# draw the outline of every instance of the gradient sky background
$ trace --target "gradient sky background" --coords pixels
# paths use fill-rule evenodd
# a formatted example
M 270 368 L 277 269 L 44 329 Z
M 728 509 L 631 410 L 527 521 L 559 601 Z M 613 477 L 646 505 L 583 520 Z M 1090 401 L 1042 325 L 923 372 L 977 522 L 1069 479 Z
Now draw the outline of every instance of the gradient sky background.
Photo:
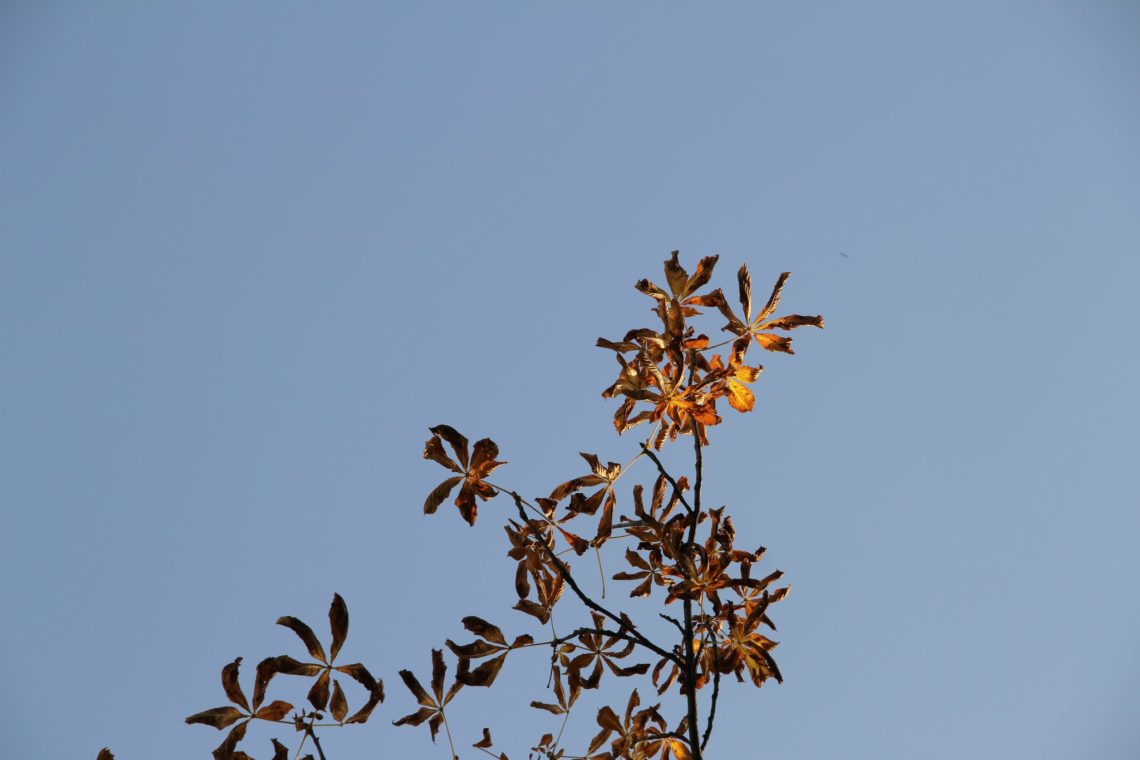
M 826 316 L 827 330 L 798 332 L 796 357 L 766 356 L 757 414 L 728 417 L 708 455 L 709 503 L 728 503 L 743 545 L 763 544 L 795 588 L 776 615 L 783 686 L 727 690 L 710 758 L 1126 758 L 1140 754 L 1140 654 L 1137 295 L 1140 285 L 1140 5 L 1133 2 L 530 3 L 4 2 L 0 8 L 0 607 L 5 676 L 0 685 L 0 758 L 91 758 L 106 744 L 123 760 L 205 758 L 221 736 L 182 717 L 224 702 L 217 672 L 231 658 L 303 652 L 275 618 L 290 613 L 319 624 L 334 590 L 347 597 L 353 619 L 345 657 L 363 660 L 388 682 L 389 698 L 367 727 L 327 733 L 329 758 L 446 758 L 422 730 L 389 726 L 413 706 L 395 671 L 428 669 L 429 647 L 462 635 L 460 617 L 479 613 L 514 633 L 531 629 L 514 603 L 498 500 L 471 530 L 450 507 L 425 519 L 421 501 L 443 472 L 420 457 L 428 426 L 446 421 L 474 438 L 493 435 L 510 463 L 498 478 L 534 495 L 580 472 L 579 450 L 625 461 L 637 444 L 611 430 L 612 403 L 598 397 L 617 367 L 592 341 L 648 323 L 647 300 L 631 287 L 678 247 L 686 263 L 719 252 L 721 286 L 746 261 L 762 298 L 780 271 L 792 270 L 785 310 Z M 485 724 L 514 759 L 556 721 L 524 705 L 543 694 L 540 655 L 508 668 L 502 688 L 459 695 L 453 714 L 462 758 Z M 597 727 L 584 709 L 567 731 L 584 743 Z M 267 758 L 268 737 L 286 733 L 257 730 L 248 750 Z

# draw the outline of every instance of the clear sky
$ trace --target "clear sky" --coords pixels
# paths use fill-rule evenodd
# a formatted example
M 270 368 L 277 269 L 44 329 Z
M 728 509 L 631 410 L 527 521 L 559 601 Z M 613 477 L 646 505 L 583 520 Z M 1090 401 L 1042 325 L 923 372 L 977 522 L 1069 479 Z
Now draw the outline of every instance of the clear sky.
M 647 321 L 647 300 L 630 287 L 678 247 L 686 261 L 719 252 L 722 284 L 746 261 L 761 294 L 788 269 L 787 310 L 826 316 L 827 330 L 797 335 L 798 356 L 768 358 L 756 414 L 728 419 L 708 452 L 709 501 L 729 504 L 742 545 L 764 544 L 795 589 L 776 616 L 785 684 L 728 691 L 710 758 L 1131 758 L 1140 754 L 1140 653 L 1137 298 L 1140 283 L 1140 5 L 1133 2 L 532 3 L 58 2 L 8 0 L 0 6 L 0 643 L 0 758 L 91 758 L 106 743 L 124 760 L 205 758 L 220 736 L 181 718 L 224 701 L 217 674 L 225 662 L 300 650 L 290 633 L 272 622 L 286 613 L 319 623 L 334 590 L 348 599 L 353 621 L 345 656 L 372 664 L 390 693 L 370 725 L 327 735 L 334 760 L 447 756 L 423 731 L 387 725 L 413 706 L 395 671 L 428 668 L 429 647 L 463 635 L 458 618 L 475 612 L 516 633 L 530 622 L 515 612 L 499 500 L 469 529 L 450 507 L 427 519 L 420 506 L 441 472 L 420 457 L 428 426 L 443 422 L 502 445 L 501 479 L 535 495 L 581 470 L 578 450 L 626 460 L 636 441 L 614 437 L 604 389 L 617 365 L 592 342 Z M 501 689 L 458 696 L 454 724 L 463 748 L 488 724 L 514 759 L 552 722 L 524 705 L 541 695 L 542 679 L 517 662 Z M 585 741 L 597 728 L 585 711 L 567 730 Z M 266 758 L 270 732 L 258 731 L 249 751 Z

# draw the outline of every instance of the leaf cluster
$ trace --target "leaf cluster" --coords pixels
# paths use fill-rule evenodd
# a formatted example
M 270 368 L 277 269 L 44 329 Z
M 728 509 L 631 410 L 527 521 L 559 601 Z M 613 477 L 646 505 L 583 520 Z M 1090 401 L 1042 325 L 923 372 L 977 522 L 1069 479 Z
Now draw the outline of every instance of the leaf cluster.
M 754 384 L 763 368 L 745 361 L 750 346 L 791 355 L 791 338 L 778 334 L 803 326 L 824 327 L 822 316 L 775 316 L 789 274 L 781 274 L 764 306 L 753 312 L 750 274 L 744 265 L 736 274 L 739 313 L 719 289 L 706 291 L 718 257 L 705 257 L 690 276 L 674 253 L 665 263 L 667 290 L 646 279 L 635 288 L 655 301 L 652 310 L 660 325 L 631 329 L 619 340 L 598 339 L 597 346 L 613 351 L 619 365 L 618 377 L 601 395 L 621 400 L 613 419 L 618 434 L 644 423 L 652 428 L 629 463 L 603 462 L 597 454 L 581 453 L 587 472 L 564 479 L 546 495 L 527 498 L 489 479 L 501 463 L 497 444 L 485 437 L 469 448 L 468 439 L 449 425 L 434 426 L 422 454 L 451 472 L 425 499 L 424 512 L 431 515 L 459 487 L 453 502 L 466 522 L 475 525 L 478 503 L 504 494 L 514 505 L 505 521 L 509 558 L 515 562 L 514 587 L 519 599 L 514 608 L 550 632 L 544 641 L 538 632 L 518 634 L 510 643 L 500 628 L 477 616 L 464 617 L 463 626 L 479 638 L 468 644 L 445 643 L 457 662 L 455 682 L 445 690 L 444 650 L 433 650 L 432 693 L 428 693 L 409 670 L 400 673 L 421 708 L 396 722 L 401 725 L 429 724 L 433 740 L 446 721 L 445 708 L 462 686 L 491 687 L 512 652 L 533 647 L 548 648 L 547 686 L 552 696 L 532 700 L 532 707 L 562 719 L 561 730 L 543 733 L 531 750 L 530 758 L 607 760 L 660 758 L 699 759 L 711 733 L 722 674 L 757 687 L 783 677 L 770 651 L 777 645 L 761 631 L 775 631 L 769 609 L 789 594 L 778 570 L 755 576 L 766 549 L 737 549 L 734 525 L 725 508 L 702 508 L 703 448 L 709 445 L 708 429 L 723 422 L 716 406 L 721 399 L 739 413 L 755 409 Z M 593 549 L 602 567 L 602 548 L 619 541 L 627 568 L 610 579 L 634 583 L 628 597 L 658 600 L 665 611 L 679 602 L 680 618 L 660 613 L 676 634 L 666 640 L 604 600 L 604 575 L 601 598 L 589 592 L 571 566 L 572 560 Z M 671 720 L 662 705 L 641 706 L 639 691 L 633 688 L 621 709 L 605 704 L 595 714 L 599 732 L 579 754 L 568 755 L 560 737 L 581 692 L 599 688 L 606 678 L 644 678 L 658 695 L 676 694 L 686 708 Z M 690 435 L 694 452 L 693 479 L 672 476 L 657 455 L 663 445 Z M 656 470 L 649 483 L 633 484 L 627 514 L 619 514 L 618 482 L 638 460 L 651 460 Z M 554 612 L 566 598 L 576 599 L 588 619 L 560 637 L 554 628 Z M 721 329 L 732 336 L 715 344 L 693 323 L 709 311 L 727 320 Z M 711 685 L 702 737 L 697 694 Z M 474 747 L 501 760 L 509 756 L 494 752 L 488 729 Z
M 231 704 L 202 711 L 186 718 L 186 723 L 207 725 L 219 730 L 230 729 L 223 741 L 213 752 L 214 760 L 252 760 L 251 756 L 236 748 L 246 735 L 249 726 L 254 720 L 290 725 L 306 739 L 311 738 L 323 758 L 314 728 L 323 725 L 341 726 L 366 723 L 376 706 L 385 699 L 383 682 L 375 678 L 363 663 L 337 664 L 337 658 L 347 637 L 349 625 L 348 607 L 339 594 L 335 594 L 328 614 L 331 637 L 328 653 L 312 629 L 300 619 L 290 616 L 279 617 L 277 624 L 294 631 L 314 661 L 304 662 L 287 655 L 268 657 L 260 661 L 256 668 L 251 699 L 247 697 L 239 679 L 241 656 L 222 668 L 221 677 L 223 691 Z M 306 697 L 310 707 L 294 711 L 294 704 L 283 700 L 266 701 L 268 686 L 277 675 L 313 678 Z M 347 698 L 336 675 L 348 677 L 367 693 L 363 704 L 351 715 Z M 289 750 L 274 737 L 272 760 L 287 760 Z M 317 724 L 325 719 L 326 711 L 335 722 L 331 724 Z

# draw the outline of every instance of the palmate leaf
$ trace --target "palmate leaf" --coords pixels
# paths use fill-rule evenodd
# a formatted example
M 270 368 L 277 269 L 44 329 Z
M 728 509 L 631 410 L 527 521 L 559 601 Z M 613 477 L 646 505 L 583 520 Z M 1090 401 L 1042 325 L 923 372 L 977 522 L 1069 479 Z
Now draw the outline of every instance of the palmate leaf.
M 423 457 L 437 462 L 453 472 L 459 473 L 461 477 L 450 477 L 435 487 L 424 502 L 424 512 L 432 515 L 456 486 L 462 483 L 454 502 L 463 518 L 473 526 L 477 516 L 477 498 L 486 501 L 497 495 L 497 490 L 484 480 L 496 469 L 506 462 L 497 461 L 498 447 L 491 439 L 485 438 L 476 442 L 473 451 L 469 452 L 467 439 L 450 426 L 437 425 L 429 429 L 433 436 L 425 445 Z M 441 441 L 446 441 L 454 451 L 458 464 L 446 455 Z

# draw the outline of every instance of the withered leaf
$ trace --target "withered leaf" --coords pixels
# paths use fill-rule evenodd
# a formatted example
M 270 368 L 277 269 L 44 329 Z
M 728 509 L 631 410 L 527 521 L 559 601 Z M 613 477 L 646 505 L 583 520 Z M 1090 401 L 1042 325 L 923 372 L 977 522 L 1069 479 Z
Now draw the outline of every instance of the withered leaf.
M 405 725 L 416 726 L 420 725 L 438 713 L 437 708 L 428 707 L 424 707 L 395 721 L 392 725 L 400 726 Z
M 768 321 L 755 328 L 759 330 L 768 329 L 776 329 L 789 330 L 803 326 L 814 326 L 820 328 L 824 328 L 824 320 L 822 316 L 818 315 L 813 316 L 795 315 L 790 315 Z
M 454 451 L 462 469 L 467 469 L 469 460 L 468 453 L 468 439 L 453 428 L 447 425 L 438 425 L 428 429 L 434 434 L 442 438 L 451 446 Z
M 423 510 L 425 514 L 434 514 L 437 510 L 439 506 L 449 495 L 456 485 L 463 480 L 463 476 L 455 476 L 445 480 L 435 487 L 425 500 Z
M 544 703 L 536 701 L 532 701 L 530 704 L 531 707 L 549 712 L 555 715 L 562 715 L 565 711 L 561 706 L 554 704 Z
M 459 645 L 449 639 L 444 643 L 456 656 L 461 658 L 476 659 L 484 657 L 503 651 L 503 647 L 494 644 L 488 641 L 481 640 L 477 640 L 465 645 Z
M 477 616 L 468 616 L 461 619 L 465 628 L 476 635 L 498 644 L 506 646 L 507 642 L 501 630 L 496 626 Z
M 334 669 L 339 672 L 350 676 L 370 692 L 377 688 L 377 681 L 362 663 L 354 663 L 352 664 L 339 666 Z
M 278 721 L 283 719 L 293 708 L 293 704 L 280 700 L 276 700 L 256 711 L 254 717 L 259 719 L 271 721 Z
M 413 694 L 420 705 L 434 709 L 438 708 L 437 704 L 426 691 L 412 672 L 407 670 L 402 670 L 398 672 L 406 686 Z
M 485 749 L 489 749 L 493 744 L 491 736 L 488 728 L 484 727 L 482 730 L 483 736 L 481 740 L 473 745 L 474 748 Z
M 335 719 L 339 722 L 343 722 L 348 712 L 348 707 L 346 698 L 338 682 L 334 678 L 332 693 L 329 705 L 329 709 Z
M 271 740 L 274 750 L 274 754 L 272 760 L 289 760 L 288 749 L 275 738 Z
M 384 700 L 384 691 L 382 681 L 376 681 L 376 687 L 371 690 L 369 698 L 365 705 L 347 720 L 345 724 L 354 724 L 366 722 L 377 705 Z
M 269 658 L 273 671 L 280 674 L 302 676 L 314 676 L 319 674 L 324 667 L 315 663 L 304 663 L 286 655 L 282 655 L 274 658 Z
M 446 668 L 442 650 L 438 649 L 432 649 L 432 670 L 431 685 L 433 693 L 436 698 L 437 704 L 443 705 L 443 691 L 445 682 Z
M 438 435 L 433 435 L 425 444 L 423 455 L 424 458 L 434 461 L 455 472 L 462 472 L 462 469 L 451 458 L 447 456 L 444 450 L 440 439 Z
M 346 603 L 340 595 L 335 593 L 329 611 L 330 626 L 332 637 L 330 651 L 330 660 L 335 660 L 346 639 L 349 628 L 349 615 Z
M 106 747 L 101 749 L 98 755 L 97 760 L 115 760 L 114 756 L 110 750 Z
M 250 721 L 244 721 L 234 726 L 223 741 L 212 753 L 215 760 L 248 760 L 248 756 L 241 752 L 234 752 L 236 746 L 245 736 Z
M 209 709 L 190 716 L 185 719 L 186 724 L 201 724 L 208 725 L 220 730 L 247 716 L 236 708 L 228 706 Z
M 225 692 L 230 701 L 239 706 L 249 713 L 250 707 L 238 681 L 239 669 L 242 658 L 238 657 L 231 663 L 223 668 L 222 673 L 222 684 Z
M 467 666 L 467 660 L 460 660 L 460 668 L 456 676 L 459 683 L 469 686 L 478 687 L 488 687 L 492 685 L 503 665 L 506 658 L 506 653 L 499 656 L 489 659 L 480 664 L 475 670 L 469 670 Z
M 276 620 L 277 624 L 289 628 L 302 640 L 310 654 L 316 659 L 323 663 L 328 662 L 324 649 L 317 637 L 309 626 L 297 618 L 290 616 L 283 616 Z
M 783 272 L 779 277 L 774 287 L 771 295 L 766 305 L 757 315 L 754 322 L 758 323 L 766 319 L 775 311 L 779 304 L 783 287 L 790 276 L 790 272 Z
M 328 669 L 322 671 L 320 675 L 314 683 L 308 693 L 307 698 L 312 706 L 317 710 L 323 710 L 327 707 L 330 691 L 330 677 Z
M 746 264 L 743 264 L 738 271 L 738 281 L 739 299 L 745 316 L 745 320 L 751 320 L 751 315 L 752 304 L 751 297 L 751 281 L 748 269 Z
M 792 340 L 791 338 L 776 335 L 767 333 L 753 333 L 753 337 L 760 346 L 766 350 L 774 352 L 781 352 L 791 354 L 795 354 L 791 346 Z
M 252 709 L 257 710 L 260 706 L 264 698 L 268 685 L 270 681 L 278 671 L 278 661 L 281 657 L 269 657 L 262 660 L 258 665 L 256 669 L 254 690 L 252 700 Z

